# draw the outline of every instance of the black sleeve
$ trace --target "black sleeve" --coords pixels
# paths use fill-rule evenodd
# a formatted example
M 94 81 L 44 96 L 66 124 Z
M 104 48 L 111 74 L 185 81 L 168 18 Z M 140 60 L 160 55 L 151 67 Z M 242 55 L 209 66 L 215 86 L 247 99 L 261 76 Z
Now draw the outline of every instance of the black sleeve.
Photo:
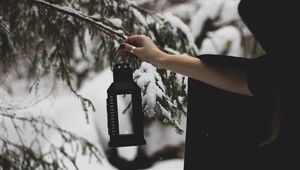
M 240 57 L 230 56 L 222 55 L 204 54 L 206 55 L 201 55 L 197 56 L 201 61 L 206 63 L 209 64 L 223 66 L 235 67 L 237 68 L 246 69 L 249 65 L 249 64 L 253 62 L 254 59 L 252 59 Z
M 265 97 L 268 95 L 273 83 L 275 79 L 275 68 L 272 60 L 270 56 L 266 55 L 261 56 L 254 58 L 247 58 L 230 56 L 220 55 L 212 55 L 208 54 L 210 55 L 199 55 L 198 58 L 203 62 L 214 65 L 225 66 L 239 68 L 246 71 L 247 75 L 247 79 L 248 87 L 252 94 L 256 97 Z
M 269 55 L 264 55 L 253 60 L 253 62 L 248 66 L 247 71 L 247 79 L 248 87 L 251 92 L 255 97 L 264 98 L 269 96 L 271 92 L 272 88 L 275 84 L 276 77 L 276 73 L 274 63 Z

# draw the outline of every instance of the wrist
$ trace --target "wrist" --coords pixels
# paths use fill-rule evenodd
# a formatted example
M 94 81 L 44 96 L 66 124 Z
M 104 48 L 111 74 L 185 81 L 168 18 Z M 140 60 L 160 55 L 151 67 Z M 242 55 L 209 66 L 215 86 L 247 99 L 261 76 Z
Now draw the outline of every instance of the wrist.
M 166 69 L 170 59 L 173 57 L 171 56 L 173 55 L 169 54 L 163 52 L 159 55 L 160 57 L 158 59 L 156 63 L 154 63 L 155 66 L 159 68 Z

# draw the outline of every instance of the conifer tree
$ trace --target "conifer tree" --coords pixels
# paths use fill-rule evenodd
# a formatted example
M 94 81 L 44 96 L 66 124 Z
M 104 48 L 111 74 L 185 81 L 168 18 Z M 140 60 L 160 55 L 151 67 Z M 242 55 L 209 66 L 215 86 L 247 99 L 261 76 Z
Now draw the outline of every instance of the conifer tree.
M 170 53 L 185 53 L 191 55 L 195 55 L 197 51 L 187 27 L 177 17 L 170 15 L 163 16 L 139 7 L 132 3 L 125 0 L 33 0 L 6 0 L 0 2 L 0 60 L 1 78 L 17 71 L 17 78 L 25 78 L 34 82 L 29 90 L 38 90 L 40 78 L 53 73 L 56 79 L 60 79 L 66 82 L 69 88 L 82 102 L 83 110 L 88 118 L 88 112 L 94 110 L 93 103 L 88 99 L 76 92 L 88 75 L 102 71 L 107 66 L 111 67 L 118 62 L 129 62 L 134 69 L 134 79 L 142 89 L 144 113 L 149 120 L 158 119 L 163 123 L 173 126 L 180 134 L 182 131 L 178 123 L 181 115 L 185 114 L 186 100 L 186 78 L 182 76 L 166 70 L 158 69 L 151 65 L 130 57 L 123 56 L 126 54 L 115 55 L 118 47 L 125 37 L 132 34 L 145 34 L 151 37 L 158 46 L 163 50 Z M 20 144 L 6 139 L 6 134 L 1 134 L 0 143 L 1 147 L 0 156 L 0 164 L 12 169 L 64 169 L 64 163 L 60 159 L 67 159 L 76 167 L 75 159 L 77 152 L 71 153 L 64 152 L 66 144 L 75 145 L 83 152 L 78 154 L 89 154 L 100 161 L 101 156 L 94 146 L 85 140 L 61 129 L 51 122 L 42 118 L 21 116 L 17 114 L 23 109 L 1 102 L 0 111 L 0 118 L 4 120 L 9 120 L 13 123 L 9 125 L 4 121 L 0 125 L 5 129 L 13 127 L 16 131 Z M 37 155 L 33 152 L 32 147 L 39 147 L 39 140 L 47 141 L 43 129 L 49 128 L 61 135 L 62 144 L 54 147 L 45 155 Z M 22 128 L 16 122 L 23 122 L 24 128 L 32 129 L 35 135 L 30 144 L 26 145 L 20 132 Z M 85 36 L 89 34 L 93 43 L 92 48 L 86 44 Z M 75 54 L 75 49 L 80 49 L 80 55 Z M 87 65 L 82 69 L 77 68 L 82 64 Z
M 126 36 L 132 34 L 147 34 L 164 50 L 171 52 L 186 53 L 192 55 L 197 51 L 185 28 L 177 27 L 179 24 L 175 25 L 174 20 L 169 20 L 164 17 L 146 10 L 138 7 L 133 4 L 123 0 L 119 1 L 89 1 L 79 0 L 57 1 L 29 0 L 11 0 L 1 2 L 1 37 L 2 41 L 1 54 L 2 72 L 8 72 L 18 61 L 26 59 L 30 61 L 25 65 L 27 72 L 22 75 L 24 77 L 42 76 L 53 70 L 57 78 L 58 78 L 66 81 L 72 91 L 76 94 L 76 90 L 84 79 L 83 74 L 87 74 L 91 72 L 99 72 L 109 63 L 112 65 L 117 62 L 128 62 L 137 70 L 135 80 L 139 82 L 139 72 L 145 72 L 141 66 L 141 61 L 127 57 L 116 56 L 112 58 L 117 47 Z M 183 77 L 167 71 L 152 68 L 157 75 L 154 79 L 157 82 L 142 82 L 143 96 L 147 95 L 147 87 L 154 83 L 158 88 L 159 94 L 155 98 L 155 103 L 149 103 L 148 105 L 145 97 L 144 106 L 148 108 L 149 115 L 155 115 L 163 120 L 169 112 L 172 117 L 167 117 L 166 122 L 172 123 L 178 111 L 184 111 L 184 100 L 177 99 L 185 96 L 185 81 Z M 90 54 L 87 54 L 84 38 L 87 31 L 95 42 L 95 45 Z M 87 62 L 89 66 L 83 71 L 77 73 L 76 66 L 83 62 Z M 82 99 L 85 110 L 88 105 L 93 105 L 83 96 L 77 96 Z M 77 44 L 81 52 L 81 56 L 74 56 L 75 43 Z M 72 78 L 76 83 L 76 88 L 71 82 Z

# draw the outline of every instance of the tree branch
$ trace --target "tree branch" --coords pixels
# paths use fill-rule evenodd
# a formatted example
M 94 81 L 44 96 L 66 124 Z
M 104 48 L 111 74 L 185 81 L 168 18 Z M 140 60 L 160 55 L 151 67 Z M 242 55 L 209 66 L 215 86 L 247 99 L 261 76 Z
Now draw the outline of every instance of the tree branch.
M 102 31 L 111 36 L 116 36 L 121 39 L 125 39 L 126 37 L 126 35 L 123 30 L 116 30 L 100 21 L 96 21 L 92 18 L 80 12 L 68 7 L 62 7 L 58 5 L 53 4 L 42 0 L 27 0 L 34 4 L 38 6 L 55 10 L 61 12 L 65 14 L 70 15 L 76 18 L 89 23 L 94 26 L 95 26 L 101 30 Z

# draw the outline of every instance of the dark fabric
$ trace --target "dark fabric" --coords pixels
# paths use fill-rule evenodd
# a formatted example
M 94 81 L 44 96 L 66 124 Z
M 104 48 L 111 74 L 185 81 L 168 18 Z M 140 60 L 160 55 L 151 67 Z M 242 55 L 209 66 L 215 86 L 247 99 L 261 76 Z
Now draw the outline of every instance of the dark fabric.
M 184 169 L 187 170 L 262 170 L 275 170 L 300 169 L 300 142 L 299 137 L 300 131 L 299 87 L 300 89 L 299 77 L 300 69 L 298 60 L 299 43 L 293 43 L 294 40 L 299 41 L 299 27 L 296 23 L 299 19 L 299 9 L 297 9 L 296 1 L 292 1 L 286 2 L 277 0 L 273 1 L 261 0 L 241 0 L 239 7 L 239 12 L 242 19 L 266 52 L 264 56 L 258 57 L 254 59 L 248 59 L 236 57 L 215 55 L 202 55 L 198 58 L 208 64 L 225 66 L 230 67 L 237 67 L 247 71 L 247 78 L 248 86 L 254 97 L 248 97 L 224 91 L 190 78 L 188 82 L 188 112 Z M 278 139 L 272 143 L 259 148 L 258 144 L 265 139 L 269 132 L 271 109 L 270 103 L 274 89 L 279 82 L 281 85 L 282 94 L 283 113 L 280 132 Z
M 196 169 L 211 170 L 221 170 L 225 169 L 238 170 L 253 170 L 254 152 L 257 145 L 263 141 L 268 133 L 268 127 L 269 115 L 265 114 L 268 108 L 263 105 L 257 99 L 225 91 L 214 87 L 193 79 L 189 78 L 188 85 L 188 112 L 187 129 L 185 151 L 185 159 L 184 170 Z M 215 65 L 219 65 L 233 67 L 240 67 L 243 69 L 250 69 L 252 65 L 256 65 L 258 60 L 239 58 L 235 57 L 212 55 L 202 55 L 198 57 L 204 62 Z
M 281 0 L 275 0 L 271 1 L 267 0 L 241 0 L 238 10 L 241 17 L 244 22 L 267 53 L 274 53 L 282 52 L 286 53 L 291 50 L 296 52 L 296 48 L 291 48 L 294 46 L 291 40 L 295 40 L 299 27 L 297 23 L 299 19 L 299 11 L 298 6 L 296 1 L 290 1 L 286 3 Z
M 279 0 L 275 0 L 271 1 L 267 0 L 241 0 L 238 10 L 240 15 L 242 19 L 254 36 L 258 41 L 269 56 L 272 56 L 272 62 L 275 62 L 277 66 L 280 65 L 280 71 L 289 70 L 293 69 L 297 67 L 299 52 L 298 42 L 300 37 L 299 36 L 299 32 L 300 28 L 298 23 L 299 19 L 299 11 L 297 1 L 290 1 L 286 2 Z
M 260 99 L 263 100 L 269 100 L 268 97 L 273 90 L 274 83 L 275 83 L 278 76 L 275 67 L 274 63 L 272 61 L 271 56 L 266 55 L 253 59 L 254 60 L 250 63 L 249 63 L 247 69 L 246 67 L 247 75 L 247 79 L 248 87 L 251 92 L 255 97 Z
M 269 101 L 271 100 L 273 88 L 280 84 L 282 115 L 281 127 L 278 139 L 274 142 L 263 147 L 259 147 L 255 149 L 254 160 L 254 169 L 273 170 L 300 169 L 300 148 L 299 133 L 300 127 L 299 118 L 300 112 L 298 99 L 300 95 L 299 71 L 299 46 L 294 40 L 299 40 L 299 24 L 296 23 L 299 21 L 299 10 L 296 1 L 285 2 L 277 0 L 273 1 L 261 0 L 241 0 L 239 7 L 239 12 L 243 20 L 266 52 L 266 56 L 248 69 L 248 86 L 251 91 L 258 100 L 267 107 Z

